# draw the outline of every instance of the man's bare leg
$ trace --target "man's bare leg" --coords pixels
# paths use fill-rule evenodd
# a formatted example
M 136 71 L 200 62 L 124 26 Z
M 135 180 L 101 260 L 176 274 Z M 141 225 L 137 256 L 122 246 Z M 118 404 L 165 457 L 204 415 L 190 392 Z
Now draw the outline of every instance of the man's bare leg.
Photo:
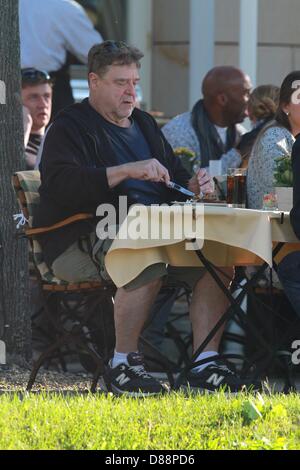
M 194 353 L 229 306 L 229 302 L 226 297 L 210 274 L 207 271 L 204 276 L 199 280 L 194 289 L 190 309 L 190 316 L 192 324 L 193 336 L 193 349 Z M 219 346 L 225 325 L 223 325 L 216 334 L 209 344 L 205 347 L 204 351 L 218 351 Z M 222 268 L 222 271 L 226 273 L 232 280 L 233 274 L 233 268 Z M 230 281 L 224 276 L 220 276 L 225 285 L 229 287 Z
M 137 351 L 138 347 L 138 340 L 141 332 L 150 312 L 151 307 L 161 287 L 162 282 L 161 279 L 157 279 L 140 288 L 130 291 L 128 291 L 123 288 L 119 288 L 116 293 L 115 299 L 114 310 L 116 341 L 116 345 L 115 349 L 120 353 L 127 353 Z

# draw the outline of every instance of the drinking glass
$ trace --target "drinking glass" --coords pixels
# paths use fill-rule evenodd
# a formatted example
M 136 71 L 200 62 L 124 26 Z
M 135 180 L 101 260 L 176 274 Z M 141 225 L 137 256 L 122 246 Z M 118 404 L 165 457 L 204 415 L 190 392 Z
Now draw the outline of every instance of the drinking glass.
M 227 204 L 231 207 L 237 207 L 246 208 L 246 179 L 247 169 L 243 168 L 229 168 L 227 172 Z

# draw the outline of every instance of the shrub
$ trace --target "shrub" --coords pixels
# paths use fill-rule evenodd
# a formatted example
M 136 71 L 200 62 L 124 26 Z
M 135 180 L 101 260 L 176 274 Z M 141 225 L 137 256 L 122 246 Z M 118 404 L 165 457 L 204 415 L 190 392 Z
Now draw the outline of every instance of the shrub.
M 293 186 L 293 176 L 292 169 L 291 156 L 286 156 L 282 157 L 279 157 L 275 159 L 274 183 L 274 186 L 289 187 Z

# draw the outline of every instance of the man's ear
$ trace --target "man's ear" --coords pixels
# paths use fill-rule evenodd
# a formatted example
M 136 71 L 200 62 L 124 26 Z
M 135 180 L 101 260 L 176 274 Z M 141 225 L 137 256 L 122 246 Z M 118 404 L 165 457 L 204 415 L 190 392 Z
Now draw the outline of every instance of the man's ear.
M 224 93 L 219 93 L 217 96 L 217 101 L 220 106 L 224 107 L 228 102 L 228 98 L 226 94 Z
M 98 84 L 99 76 L 93 72 L 90 72 L 88 75 L 88 79 L 90 88 L 94 89 L 96 88 Z

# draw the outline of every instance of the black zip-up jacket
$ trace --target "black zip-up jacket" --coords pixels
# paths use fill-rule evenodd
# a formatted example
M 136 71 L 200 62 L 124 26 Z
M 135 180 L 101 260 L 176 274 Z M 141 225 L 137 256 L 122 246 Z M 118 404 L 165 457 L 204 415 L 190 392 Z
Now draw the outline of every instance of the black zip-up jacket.
M 98 206 L 102 203 L 109 203 L 118 208 L 118 197 L 120 193 L 117 187 L 109 189 L 105 168 L 118 165 L 118 162 L 107 135 L 101 125 L 98 113 L 91 106 L 86 98 L 82 103 L 71 105 L 59 114 L 49 129 L 45 138 L 40 166 L 41 177 L 40 196 L 40 203 L 34 215 L 34 227 L 48 226 L 80 212 L 87 212 L 95 214 Z M 190 176 L 183 167 L 178 157 L 174 155 L 171 147 L 161 132 L 152 116 L 136 108 L 131 116 L 137 122 L 150 148 L 152 156 L 157 159 L 168 169 L 171 179 L 181 185 L 186 186 Z M 94 231 L 96 219 L 92 221 L 80 221 L 39 237 L 46 262 L 50 267 L 54 260 L 81 236 Z M 173 199 L 184 200 L 178 192 L 171 191 L 170 200 L 161 202 L 169 202 Z
M 297 237 L 300 239 L 300 134 L 298 134 L 295 142 L 292 149 L 292 158 L 293 180 L 293 207 L 290 213 L 290 218 L 292 226 Z

